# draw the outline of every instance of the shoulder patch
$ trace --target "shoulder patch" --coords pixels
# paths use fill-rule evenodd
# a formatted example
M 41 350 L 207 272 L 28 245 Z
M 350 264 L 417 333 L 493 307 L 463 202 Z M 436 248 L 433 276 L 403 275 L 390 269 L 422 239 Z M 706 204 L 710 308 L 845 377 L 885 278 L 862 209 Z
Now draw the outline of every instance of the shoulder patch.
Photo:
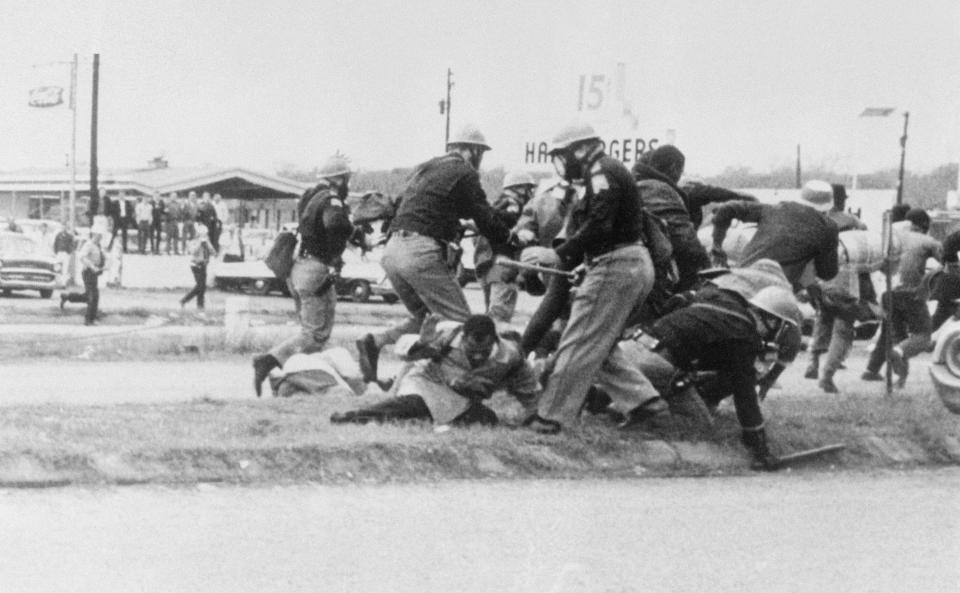
M 592 175 L 590 182 L 591 187 L 595 193 L 608 189 L 610 188 L 606 175 L 602 173 L 596 173 Z

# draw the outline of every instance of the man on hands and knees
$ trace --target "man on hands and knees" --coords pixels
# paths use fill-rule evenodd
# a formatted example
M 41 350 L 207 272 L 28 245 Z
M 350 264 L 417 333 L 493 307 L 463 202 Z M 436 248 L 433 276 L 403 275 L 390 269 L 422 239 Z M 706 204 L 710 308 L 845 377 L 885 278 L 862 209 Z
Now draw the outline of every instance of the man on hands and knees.
M 267 353 L 257 354 L 253 359 L 255 389 L 257 396 L 261 395 L 262 384 L 272 369 L 280 367 L 294 354 L 319 352 L 323 349 L 332 332 L 336 301 L 335 281 L 343 262 L 341 257 L 348 240 L 355 232 L 345 203 L 351 171 L 346 157 L 337 153 L 323 164 L 318 173 L 320 180 L 317 186 L 305 193 L 298 204 L 300 244 L 300 250 L 290 274 L 289 283 L 301 326 L 300 333 L 278 344 Z
M 462 323 L 441 321 L 435 325 L 424 323 L 421 336 L 407 335 L 397 342 L 397 349 L 405 351 L 404 358 L 413 365 L 398 380 L 397 395 L 372 406 L 331 415 L 331 423 L 354 423 L 383 422 L 393 420 L 430 420 L 439 425 L 497 424 L 498 419 L 494 411 L 484 404 L 496 390 L 504 389 L 525 405 L 531 405 L 538 391 L 538 382 L 533 371 L 514 342 L 498 337 L 494 321 L 487 315 L 473 315 Z
M 735 291 L 708 285 L 694 295 L 691 303 L 666 315 L 653 324 L 649 331 L 637 332 L 628 346 L 630 356 L 661 390 L 672 398 L 692 395 L 703 398 L 708 407 L 714 409 L 722 399 L 732 394 L 738 420 L 742 429 L 741 440 L 752 453 L 756 468 L 771 469 L 773 459 L 768 448 L 759 401 L 799 350 L 800 340 L 799 326 L 801 315 L 794 296 L 788 289 L 777 286 L 763 288 L 748 300 Z M 755 363 L 768 357 L 777 357 L 767 373 L 758 379 Z M 697 378 L 703 371 L 713 374 L 707 391 Z

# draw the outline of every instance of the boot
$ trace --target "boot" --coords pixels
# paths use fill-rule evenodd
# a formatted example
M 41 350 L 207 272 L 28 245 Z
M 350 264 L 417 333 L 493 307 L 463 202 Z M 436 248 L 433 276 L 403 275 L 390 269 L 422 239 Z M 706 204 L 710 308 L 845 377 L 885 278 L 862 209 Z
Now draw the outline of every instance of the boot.
M 861 380 L 866 381 L 884 381 L 885 377 L 877 371 L 867 369 L 861 376 Z
M 803 378 L 810 379 L 817 379 L 819 372 L 819 358 L 820 354 L 817 352 L 812 352 L 810 362 L 807 367 Z
M 378 366 L 379 348 L 372 334 L 367 334 L 355 342 L 358 352 L 358 361 L 364 381 L 368 383 L 377 382 L 378 374 Z
M 751 469 L 757 470 L 770 471 L 776 470 L 777 460 L 771 453 L 768 446 L 765 430 L 762 427 L 758 430 L 743 430 L 741 434 L 741 441 L 750 452 L 753 458 Z
M 839 393 L 839 389 L 837 388 L 833 380 L 833 373 L 829 372 L 825 372 L 819 381 L 818 385 L 825 393 L 834 394 Z
M 254 386 L 257 397 L 261 397 L 262 391 L 262 383 L 268 376 L 271 370 L 281 366 L 278 360 L 272 354 L 259 354 L 253 357 L 254 379 Z

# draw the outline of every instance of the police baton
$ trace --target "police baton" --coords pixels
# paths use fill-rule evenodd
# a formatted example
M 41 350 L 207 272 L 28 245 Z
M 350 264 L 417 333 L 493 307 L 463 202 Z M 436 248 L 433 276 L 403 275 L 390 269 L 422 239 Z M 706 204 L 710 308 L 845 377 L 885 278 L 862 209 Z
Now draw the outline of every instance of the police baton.
M 565 277 L 573 281 L 577 275 L 572 271 L 567 271 L 551 267 L 532 264 L 522 262 L 511 259 L 504 256 L 497 256 L 494 263 L 508 267 L 523 270 Z

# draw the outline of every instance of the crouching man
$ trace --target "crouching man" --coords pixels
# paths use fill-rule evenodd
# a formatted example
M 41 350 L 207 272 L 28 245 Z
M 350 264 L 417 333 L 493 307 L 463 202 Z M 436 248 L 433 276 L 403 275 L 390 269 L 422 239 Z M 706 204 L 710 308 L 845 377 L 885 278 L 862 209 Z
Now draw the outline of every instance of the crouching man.
M 742 429 L 741 440 L 753 456 L 755 469 L 770 469 L 774 461 L 768 448 L 759 400 L 799 349 L 799 308 L 791 291 L 778 287 L 763 288 L 748 301 L 735 292 L 709 286 L 697 292 L 691 304 L 670 313 L 656 321 L 648 332 L 638 333 L 628 353 L 658 389 L 675 397 L 699 393 L 709 407 L 714 408 L 724 398 L 732 394 L 737 416 Z M 755 365 L 758 359 L 766 361 L 767 357 L 776 358 L 770 370 L 759 380 Z M 716 373 L 706 385 L 698 386 L 698 375 L 705 372 Z
M 535 373 L 525 361 L 517 343 L 498 337 L 494 321 L 487 315 L 473 315 L 464 322 L 441 321 L 432 328 L 427 323 L 418 339 L 414 336 L 398 341 L 396 350 L 411 366 L 399 377 L 395 396 L 368 407 L 331 415 L 330 421 L 334 424 L 380 422 L 395 420 L 431 420 L 436 424 L 468 425 L 472 424 L 495 425 L 498 421 L 496 414 L 482 403 L 502 388 L 529 407 L 538 395 L 539 387 Z

